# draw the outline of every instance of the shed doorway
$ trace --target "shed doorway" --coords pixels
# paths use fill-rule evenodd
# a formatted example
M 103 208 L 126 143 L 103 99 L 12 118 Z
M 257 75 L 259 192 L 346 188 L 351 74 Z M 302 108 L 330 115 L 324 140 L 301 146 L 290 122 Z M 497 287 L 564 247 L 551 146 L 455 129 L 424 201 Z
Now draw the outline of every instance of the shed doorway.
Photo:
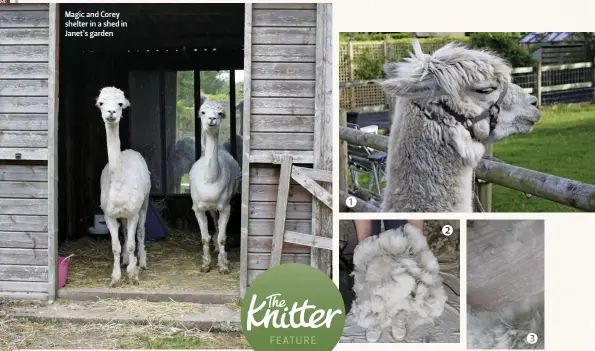
M 102 87 L 113 86 L 122 89 L 132 106 L 125 110 L 120 126 L 121 150 L 131 148 L 143 154 L 151 173 L 151 203 L 147 221 L 163 220 L 168 228 L 164 238 L 158 238 L 160 233 L 147 227 L 147 237 L 155 240 L 147 243 L 148 269 L 140 272 L 140 284 L 133 289 L 141 292 L 160 290 L 188 292 L 217 291 L 219 296 L 238 298 L 240 242 L 240 211 L 233 208 L 227 231 L 227 249 L 231 275 L 220 275 L 215 266 L 208 274 L 200 272 L 202 250 L 197 222 L 191 209 L 187 172 L 200 155 L 200 125 L 196 119 L 203 94 L 210 99 L 219 100 L 227 109 L 227 118 L 221 129 L 219 143 L 224 144 L 241 165 L 241 129 L 241 113 L 235 110 L 241 106 L 244 55 L 244 4 L 59 4 L 58 9 L 61 26 L 59 36 L 59 180 L 58 200 L 59 256 L 73 255 L 69 266 L 68 285 L 57 294 L 64 296 L 65 291 L 104 288 L 109 286 L 113 258 L 109 234 L 102 235 L 100 217 L 100 174 L 107 162 L 106 130 L 94 101 Z M 99 36 L 92 38 L 65 36 L 66 11 L 89 13 L 105 12 L 118 14 L 123 26 L 113 29 L 113 36 Z M 124 268 L 121 286 L 114 291 L 134 288 L 125 278 Z M 231 203 L 239 206 L 240 198 L 238 194 Z M 212 253 L 213 266 L 216 262 L 216 254 Z M 152 217 L 151 209 L 159 215 Z

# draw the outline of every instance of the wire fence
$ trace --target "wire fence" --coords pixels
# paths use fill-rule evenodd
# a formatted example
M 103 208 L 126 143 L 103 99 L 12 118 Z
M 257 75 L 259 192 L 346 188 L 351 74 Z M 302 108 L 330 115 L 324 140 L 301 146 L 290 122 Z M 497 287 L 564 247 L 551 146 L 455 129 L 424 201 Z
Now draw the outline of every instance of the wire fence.
M 513 69 L 513 82 L 540 99 L 540 105 L 545 105 L 586 102 L 595 101 L 595 68 L 593 62 L 580 62 L 578 63 L 531 67 L 521 67 Z M 411 42 L 349 42 L 340 44 L 339 71 L 339 82 L 354 82 L 366 80 L 382 79 L 382 65 L 386 62 L 393 62 L 398 61 L 408 56 L 411 49 Z M 382 107 L 388 104 L 387 96 L 377 84 L 368 84 L 359 86 L 340 88 L 340 107 L 347 110 L 353 110 L 363 107 Z M 438 40 L 420 43 L 424 52 L 432 53 L 453 39 Z M 460 39 L 458 43 L 466 45 L 467 41 Z

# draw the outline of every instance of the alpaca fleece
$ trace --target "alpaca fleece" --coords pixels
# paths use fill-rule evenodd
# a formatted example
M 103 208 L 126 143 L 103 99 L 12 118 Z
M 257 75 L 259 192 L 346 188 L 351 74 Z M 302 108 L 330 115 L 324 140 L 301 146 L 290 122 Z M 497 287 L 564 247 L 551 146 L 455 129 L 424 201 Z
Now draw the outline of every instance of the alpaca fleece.
M 543 349 L 545 344 L 544 339 L 544 306 L 543 293 L 538 295 L 515 302 L 495 311 L 480 310 L 468 305 L 468 323 L 467 344 L 468 348 L 477 349 Z M 535 333 L 538 337 L 538 341 L 534 344 L 530 344 L 527 340 L 528 333 Z
M 359 243 L 354 252 L 354 290 L 356 297 L 348 319 L 360 327 L 382 329 L 391 327 L 406 333 L 423 324 L 431 323 L 443 313 L 447 298 L 439 272 L 439 264 L 430 250 L 421 230 L 412 225 L 408 224 L 401 228 L 387 231 L 378 236 L 370 237 Z

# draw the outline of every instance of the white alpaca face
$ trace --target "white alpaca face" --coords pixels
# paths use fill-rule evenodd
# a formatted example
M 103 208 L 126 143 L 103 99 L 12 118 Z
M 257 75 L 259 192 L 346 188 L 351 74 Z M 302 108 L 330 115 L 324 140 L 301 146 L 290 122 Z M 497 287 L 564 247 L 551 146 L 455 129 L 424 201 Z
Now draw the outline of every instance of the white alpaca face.
M 509 83 L 508 90 L 500 105 L 500 111 L 495 129 L 490 134 L 489 129 L 489 119 L 482 120 L 474 126 L 475 135 L 481 140 L 489 141 L 493 142 L 501 140 L 511 135 L 526 133 L 532 131 L 534 124 L 539 121 L 541 117 L 541 113 L 536 106 L 537 98 L 529 94 L 516 84 Z M 467 95 L 473 105 L 481 112 L 489 108 L 500 97 L 503 87 L 496 83 L 488 82 L 476 85 L 467 91 Z
M 121 90 L 114 87 L 106 87 L 101 90 L 96 102 L 96 106 L 101 110 L 102 118 L 106 124 L 118 124 L 122 117 L 122 110 L 130 106 L 130 104 Z
M 224 106 L 220 103 L 216 101 L 210 100 L 206 100 L 201 106 L 199 112 L 199 117 L 200 115 L 202 129 L 206 132 L 217 130 L 220 128 L 222 121 L 226 115 Z

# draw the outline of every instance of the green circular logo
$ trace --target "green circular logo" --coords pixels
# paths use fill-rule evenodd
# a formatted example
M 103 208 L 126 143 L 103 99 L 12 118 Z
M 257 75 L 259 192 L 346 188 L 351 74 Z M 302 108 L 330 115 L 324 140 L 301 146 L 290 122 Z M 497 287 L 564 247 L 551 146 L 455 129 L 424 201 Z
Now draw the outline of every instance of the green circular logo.
M 343 331 L 345 322 L 345 312 L 343 299 L 337 287 L 324 273 L 313 267 L 301 264 L 283 264 L 266 271 L 256 278 L 246 292 L 242 305 L 241 320 L 245 337 L 255 351 L 293 351 L 304 350 L 331 351 L 337 344 Z

